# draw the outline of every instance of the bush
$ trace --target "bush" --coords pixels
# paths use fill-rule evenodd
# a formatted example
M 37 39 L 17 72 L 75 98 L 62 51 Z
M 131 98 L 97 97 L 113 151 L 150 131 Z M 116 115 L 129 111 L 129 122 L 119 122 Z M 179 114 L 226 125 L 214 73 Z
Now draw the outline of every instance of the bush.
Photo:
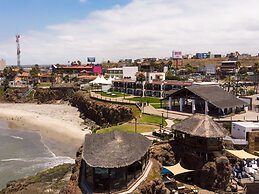
M 251 89 L 247 91 L 247 95 L 254 95 L 255 94 L 255 90 Z

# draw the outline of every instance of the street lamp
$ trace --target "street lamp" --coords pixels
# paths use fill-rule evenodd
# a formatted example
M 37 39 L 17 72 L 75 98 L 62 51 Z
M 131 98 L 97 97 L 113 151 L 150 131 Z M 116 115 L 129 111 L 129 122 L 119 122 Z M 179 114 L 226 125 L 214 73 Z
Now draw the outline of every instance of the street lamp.
M 133 118 L 135 119 L 135 133 L 137 133 L 137 117 Z

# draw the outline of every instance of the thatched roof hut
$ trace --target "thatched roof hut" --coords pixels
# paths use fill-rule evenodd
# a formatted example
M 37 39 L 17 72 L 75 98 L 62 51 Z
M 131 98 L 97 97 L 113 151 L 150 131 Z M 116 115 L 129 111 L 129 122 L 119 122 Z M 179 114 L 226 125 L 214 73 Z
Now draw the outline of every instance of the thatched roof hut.
M 83 150 L 83 158 L 87 164 L 91 167 L 108 168 L 117 168 L 124 167 L 128 166 L 141 159 L 147 153 L 151 143 L 147 138 L 140 134 L 134 133 L 129 133 L 123 132 L 115 131 L 110 133 L 104 134 L 96 134 L 86 135 Z
M 214 121 L 210 116 L 201 114 L 196 114 L 186 119 L 179 123 L 172 126 L 172 129 L 176 131 L 180 131 L 180 132 L 188 134 L 192 136 L 195 136 L 207 138 L 221 138 L 225 137 L 228 133 L 228 131 L 223 127 L 219 124 Z

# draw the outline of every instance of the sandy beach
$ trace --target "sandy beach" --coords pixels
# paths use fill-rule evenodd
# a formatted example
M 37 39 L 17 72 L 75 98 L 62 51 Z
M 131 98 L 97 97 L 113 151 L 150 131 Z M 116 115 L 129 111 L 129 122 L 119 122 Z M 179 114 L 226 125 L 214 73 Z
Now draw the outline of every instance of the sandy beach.
M 82 144 L 85 135 L 91 131 L 83 131 L 82 129 L 87 126 L 83 125 L 83 120 L 79 116 L 80 114 L 77 108 L 71 106 L 67 104 L 17 104 L 5 103 L 0 105 L 0 119 L 8 121 L 10 125 L 9 127 L 17 129 L 36 131 L 45 139 L 50 142 L 60 142 L 78 147 Z

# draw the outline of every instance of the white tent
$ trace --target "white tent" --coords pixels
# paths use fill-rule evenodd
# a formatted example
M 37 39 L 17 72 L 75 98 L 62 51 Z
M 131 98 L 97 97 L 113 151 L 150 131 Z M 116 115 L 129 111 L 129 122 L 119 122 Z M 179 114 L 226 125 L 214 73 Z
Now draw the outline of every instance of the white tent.
M 105 79 L 103 75 L 100 76 L 99 74 L 96 79 L 90 82 L 90 84 L 97 84 L 106 85 L 110 85 L 110 82 L 109 81 Z
M 113 80 L 115 79 L 110 76 L 107 81 L 111 86 Z

